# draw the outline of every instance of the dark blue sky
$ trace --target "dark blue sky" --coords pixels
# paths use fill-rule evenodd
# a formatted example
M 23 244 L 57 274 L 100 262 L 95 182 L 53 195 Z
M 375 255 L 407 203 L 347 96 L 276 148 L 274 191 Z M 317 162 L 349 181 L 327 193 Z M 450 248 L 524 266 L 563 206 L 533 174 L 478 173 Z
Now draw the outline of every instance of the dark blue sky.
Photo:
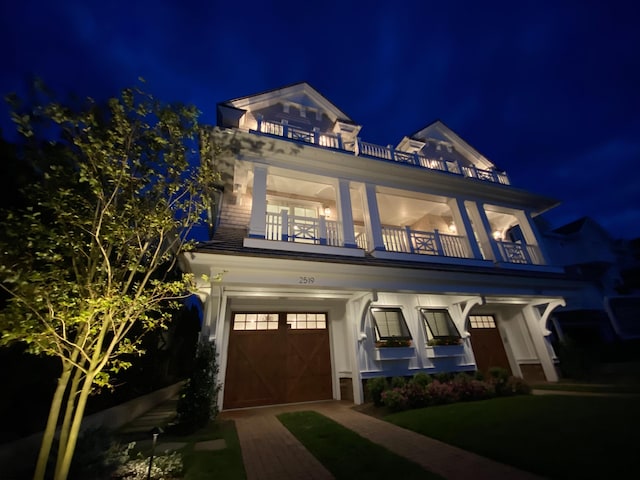
M 202 111 L 201 121 L 214 124 L 216 102 L 306 80 L 362 126 L 363 140 L 384 145 L 393 144 L 438 118 L 510 175 L 513 185 L 561 200 L 562 204 L 547 216 L 554 227 L 587 215 L 599 222 L 615 237 L 640 237 L 640 8 L 634 0 L 528 1 L 382 1 L 268 2 L 172 1 L 15 0 L 2 2 L 0 9 L 0 40 L 4 50 L 0 92 L 23 91 L 31 75 L 37 75 L 56 90 L 101 98 L 114 95 L 123 87 L 134 85 L 140 75 L 146 79 L 148 89 L 163 100 L 193 103 Z M 1 125 L 7 136 L 8 116 L 3 105 Z

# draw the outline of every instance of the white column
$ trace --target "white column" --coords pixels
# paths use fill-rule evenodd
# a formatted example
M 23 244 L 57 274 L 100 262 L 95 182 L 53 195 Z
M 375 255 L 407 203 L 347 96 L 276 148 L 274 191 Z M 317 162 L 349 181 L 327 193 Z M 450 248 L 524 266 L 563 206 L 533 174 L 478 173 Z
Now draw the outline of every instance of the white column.
M 458 234 L 464 236 L 466 241 L 472 258 L 482 259 L 482 254 L 475 238 L 472 224 L 464 204 L 464 201 L 458 198 L 453 198 L 447 202 L 452 214 L 453 218 Z
M 260 165 L 255 165 L 253 171 L 254 175 L 253 182 L 252 205 L 248 236 L 251 238 L 265 238 L 266 230 L 266 199 L 267 167 Z
M 341 219 L 343 234 L 343 243 L 345 247 L 357 248 L 356 244 L 350 192 L 350 182 L 347 180 L 340 179 L 338 186 L 338 205 L 339 207 L 338 218 Z
M 558 376 L 550 354 L 545 333 L 542 329 L 540 322 L 540 316 L 536 309 L 530 305 L 526 305 L 523 310 L 523 314 L 532 339 L 537 356 L 540 362 L 547 381 L 552 382 L 558 381 Z
M 474 224 L 478 228 L 474 231 L 478 234 L 478 239 L 482 247 L 485 256 L 489 259 L 497 262 L 503 260 L 496 243 L 493 239 L 491 226 L 485 212 L 482 204 L 478 205 L 476 202 L 466 201 L 463 203 L 467 206 L 469 215 Z
M 377 203 L 376 189 L 375 185 L 365 184 L 365 191 L 363 197 L 364 208 L 369 221 L 367 223 L 367 233 L 372 243 L 373 250 L 385 250 L 381 227 L 380 216 Z

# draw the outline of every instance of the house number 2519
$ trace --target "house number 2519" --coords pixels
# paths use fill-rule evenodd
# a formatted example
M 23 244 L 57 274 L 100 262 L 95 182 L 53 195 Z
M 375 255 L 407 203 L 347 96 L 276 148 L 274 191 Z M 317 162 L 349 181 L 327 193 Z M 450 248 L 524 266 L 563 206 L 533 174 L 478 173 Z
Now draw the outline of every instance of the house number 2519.
M 307 285 L 314 284 L 315 280 L 315 277 L 304 276 L 300 276 L 299 279 L 298 283 Z

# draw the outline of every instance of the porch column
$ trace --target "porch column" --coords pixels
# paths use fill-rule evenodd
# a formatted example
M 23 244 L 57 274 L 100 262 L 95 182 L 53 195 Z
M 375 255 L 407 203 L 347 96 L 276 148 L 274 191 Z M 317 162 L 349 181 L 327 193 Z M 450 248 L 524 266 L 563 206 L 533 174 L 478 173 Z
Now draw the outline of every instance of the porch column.
M 373 250 L 385 250 L 384 241 L 383 239 L 379 211 L 377 203 L 376 189 L 375 185 L 369 184 L 365 184 L 365 195 L 363 196 L 364 208 L 368 215 L 369 222 L 367 222 L 367 233 L 372 242 Z
M 347 180 L 340 179 L 338 186 L 338 203 L 340 210 L 338 216 L 341 220 L 343 232 L 343 246 L 353 248 L 357 247 L 356 243 L 352 210 L 351 203 L 350 186 L 350 182 Z
M 550 258 L 547 254 L 542 237 L 535 223 L 529 213 L 525 211 L 516 211 L 515 214 L 526 243 L 530 245 L 534 245 L 538 248 L 540 256 L 539 263 L 542 264 L 548 264 L 548 259 Z
M 502 257 L 496 243 L 493 239 L 491 226 L 484 210 L 484 206 L 471 201 L 466 201 L 463 203 L 467 206 L 469 215 L 471 219 L 477 227 L 475 231 L 483 251 L 485 259 L 493 260 L 497 262 L 502 261 Z
M 539 312 L 533 306 L 528 305 L 523 308 L 523 314 L 532 339 L 533 343 L 538 359 L 539 359 L 547 381 L 554 382 L 558 382 L 558 375 L 553 362 L 547 343 L 547 339 L 541 325 Z
M 468 246 L 471 258 L 482 259 L 482 253 L 475 238 L 473 227 L 465 206 L 464 201 L 458 198 L 453 198 L 447 202 L 452 214 L 454 223 L 458 231 L 458 235 L 463 235 Z
M 260 165 L 255 165 L 253 169 L 254 177 L 253 182 L 252 205 L 248 236 L 251 238 L 259 238 L 264 239 L 266 232 L 266 192 L 267 174 L 268 170 L 266 166 Z

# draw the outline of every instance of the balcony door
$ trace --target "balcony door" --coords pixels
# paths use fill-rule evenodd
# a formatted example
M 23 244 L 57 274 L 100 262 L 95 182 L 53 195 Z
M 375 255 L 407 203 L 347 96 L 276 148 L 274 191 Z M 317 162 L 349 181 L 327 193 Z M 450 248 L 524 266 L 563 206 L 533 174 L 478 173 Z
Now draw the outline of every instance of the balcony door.
M 318 243 L 320 238 L 319 225 L 319 215 L 321 204 L 298 204 L 283 200 L 278 199 L 267 202 L 268 232 L 269 239 L 275 239 L 279 240 L 283 239 L 283 233 L 285 234 L 288 241 L 313 244 Z M 283 209 L 287 215 L 287 225 L 282 225 L 282 213 Z

